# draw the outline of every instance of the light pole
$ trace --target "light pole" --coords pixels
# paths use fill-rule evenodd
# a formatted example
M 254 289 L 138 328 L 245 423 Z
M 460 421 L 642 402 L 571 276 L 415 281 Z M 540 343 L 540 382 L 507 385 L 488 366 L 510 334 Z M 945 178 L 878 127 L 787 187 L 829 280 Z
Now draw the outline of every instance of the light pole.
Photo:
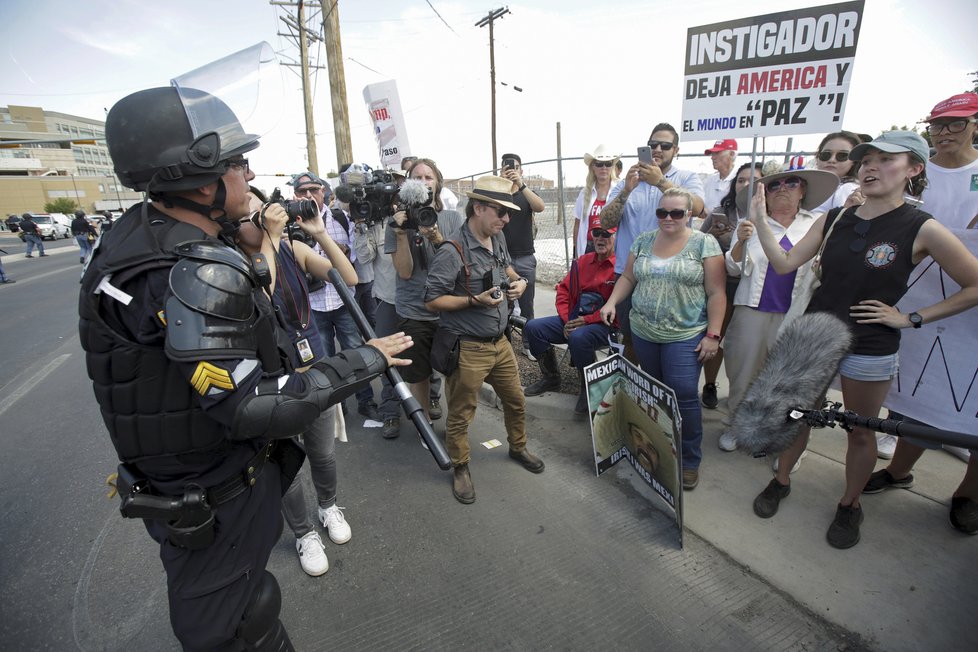
M 496 134 L 496 88 L 494 58 L 494 43 L 493 24 L 496 19 L 502 18 L 505 14 L 510 13 L 507 7 L 491 11 L 474 25 L 477 27 L 483 27 L 488 25 L 489 29 L 490 63 L 491 99 L 491 120 L 492 158 L 493 160 L 491 168 L 496 171 L 498 162 L 497 157 Z

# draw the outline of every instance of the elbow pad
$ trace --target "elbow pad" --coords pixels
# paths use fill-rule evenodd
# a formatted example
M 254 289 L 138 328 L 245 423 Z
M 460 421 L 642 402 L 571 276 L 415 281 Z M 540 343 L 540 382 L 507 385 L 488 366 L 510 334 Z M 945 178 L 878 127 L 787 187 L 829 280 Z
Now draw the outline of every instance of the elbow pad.
M 299 376 L 305 383 L 304 389 L 297 393 L 283 390 L 290 376 L 265 379 L 238 405 L 230 437 L 234 439 L 286 438 L 301 434 L 326 409 L 358 391 L 387 368 L 386 358 L 372 346 L 363 346 L 341 352 L 336 356 L 317 362 L 306 372 Z

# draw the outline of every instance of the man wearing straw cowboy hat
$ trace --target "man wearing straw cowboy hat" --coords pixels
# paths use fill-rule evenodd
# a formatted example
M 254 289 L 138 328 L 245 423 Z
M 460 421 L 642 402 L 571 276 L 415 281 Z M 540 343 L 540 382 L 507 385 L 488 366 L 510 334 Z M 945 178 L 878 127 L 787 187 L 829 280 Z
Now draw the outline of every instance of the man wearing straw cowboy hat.
M 543 473 L 545 463 L 526 449 L 525 406 L 515 355 L 505 334 L 509 316 L 508 303 L 518 300 L 528 286 L 527 280 L 515 273 L 501 232 L 509 220 L 509 213 L 520 209 L 512 200 L 512 182 L 504 177 L 486 176 L 477 179 L 465 208 L 466 220 L 453 239 L 441 246 L 429 268 L 425 294 L 426 308 L 441 313 L 439 332 L 433 349 L 438 348 L 438 339 L 444 335 L 459 352 L 456 369 L 442 369 L 447 379 L 448 413 L 446 424 L 446 444 L 453 466 L 453 496 L 465 505 L 475 501 L 474 487 L 468 467 L 471 458 L 467 432 L 476 410 L 479 389 L 485 381 L 491 385 L 502 402 L 510 457 L 532 473 Z

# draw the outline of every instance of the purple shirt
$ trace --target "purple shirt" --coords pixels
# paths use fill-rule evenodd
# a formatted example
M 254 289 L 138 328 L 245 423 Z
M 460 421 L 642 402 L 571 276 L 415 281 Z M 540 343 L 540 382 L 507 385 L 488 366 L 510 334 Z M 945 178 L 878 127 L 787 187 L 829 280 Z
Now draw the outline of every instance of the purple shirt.
M 757 309 L 762 312 L 787 313 L 791 303 L 791 297 L 797 271 L 793 271 L 787 274 L 778 274 L 769 263 Z M 785 251 L 789 251 L 793 245 L 785 235 L 779 244 Z

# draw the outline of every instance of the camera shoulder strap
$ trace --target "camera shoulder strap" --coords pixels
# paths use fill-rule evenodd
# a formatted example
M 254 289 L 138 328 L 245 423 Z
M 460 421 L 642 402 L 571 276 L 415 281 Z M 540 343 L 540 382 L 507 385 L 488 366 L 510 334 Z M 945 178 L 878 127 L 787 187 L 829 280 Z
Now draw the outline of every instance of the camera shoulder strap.
M 469 290 L 471 273 L 470 268 L 463 251 L 461 244 L 457 241 L 453 239 L 443 241 L 442 245 L 451 244 L 459 254 L 463 267 L 464 281 L 463 286 L 467 294 L 474 299 L 475 295 Z

